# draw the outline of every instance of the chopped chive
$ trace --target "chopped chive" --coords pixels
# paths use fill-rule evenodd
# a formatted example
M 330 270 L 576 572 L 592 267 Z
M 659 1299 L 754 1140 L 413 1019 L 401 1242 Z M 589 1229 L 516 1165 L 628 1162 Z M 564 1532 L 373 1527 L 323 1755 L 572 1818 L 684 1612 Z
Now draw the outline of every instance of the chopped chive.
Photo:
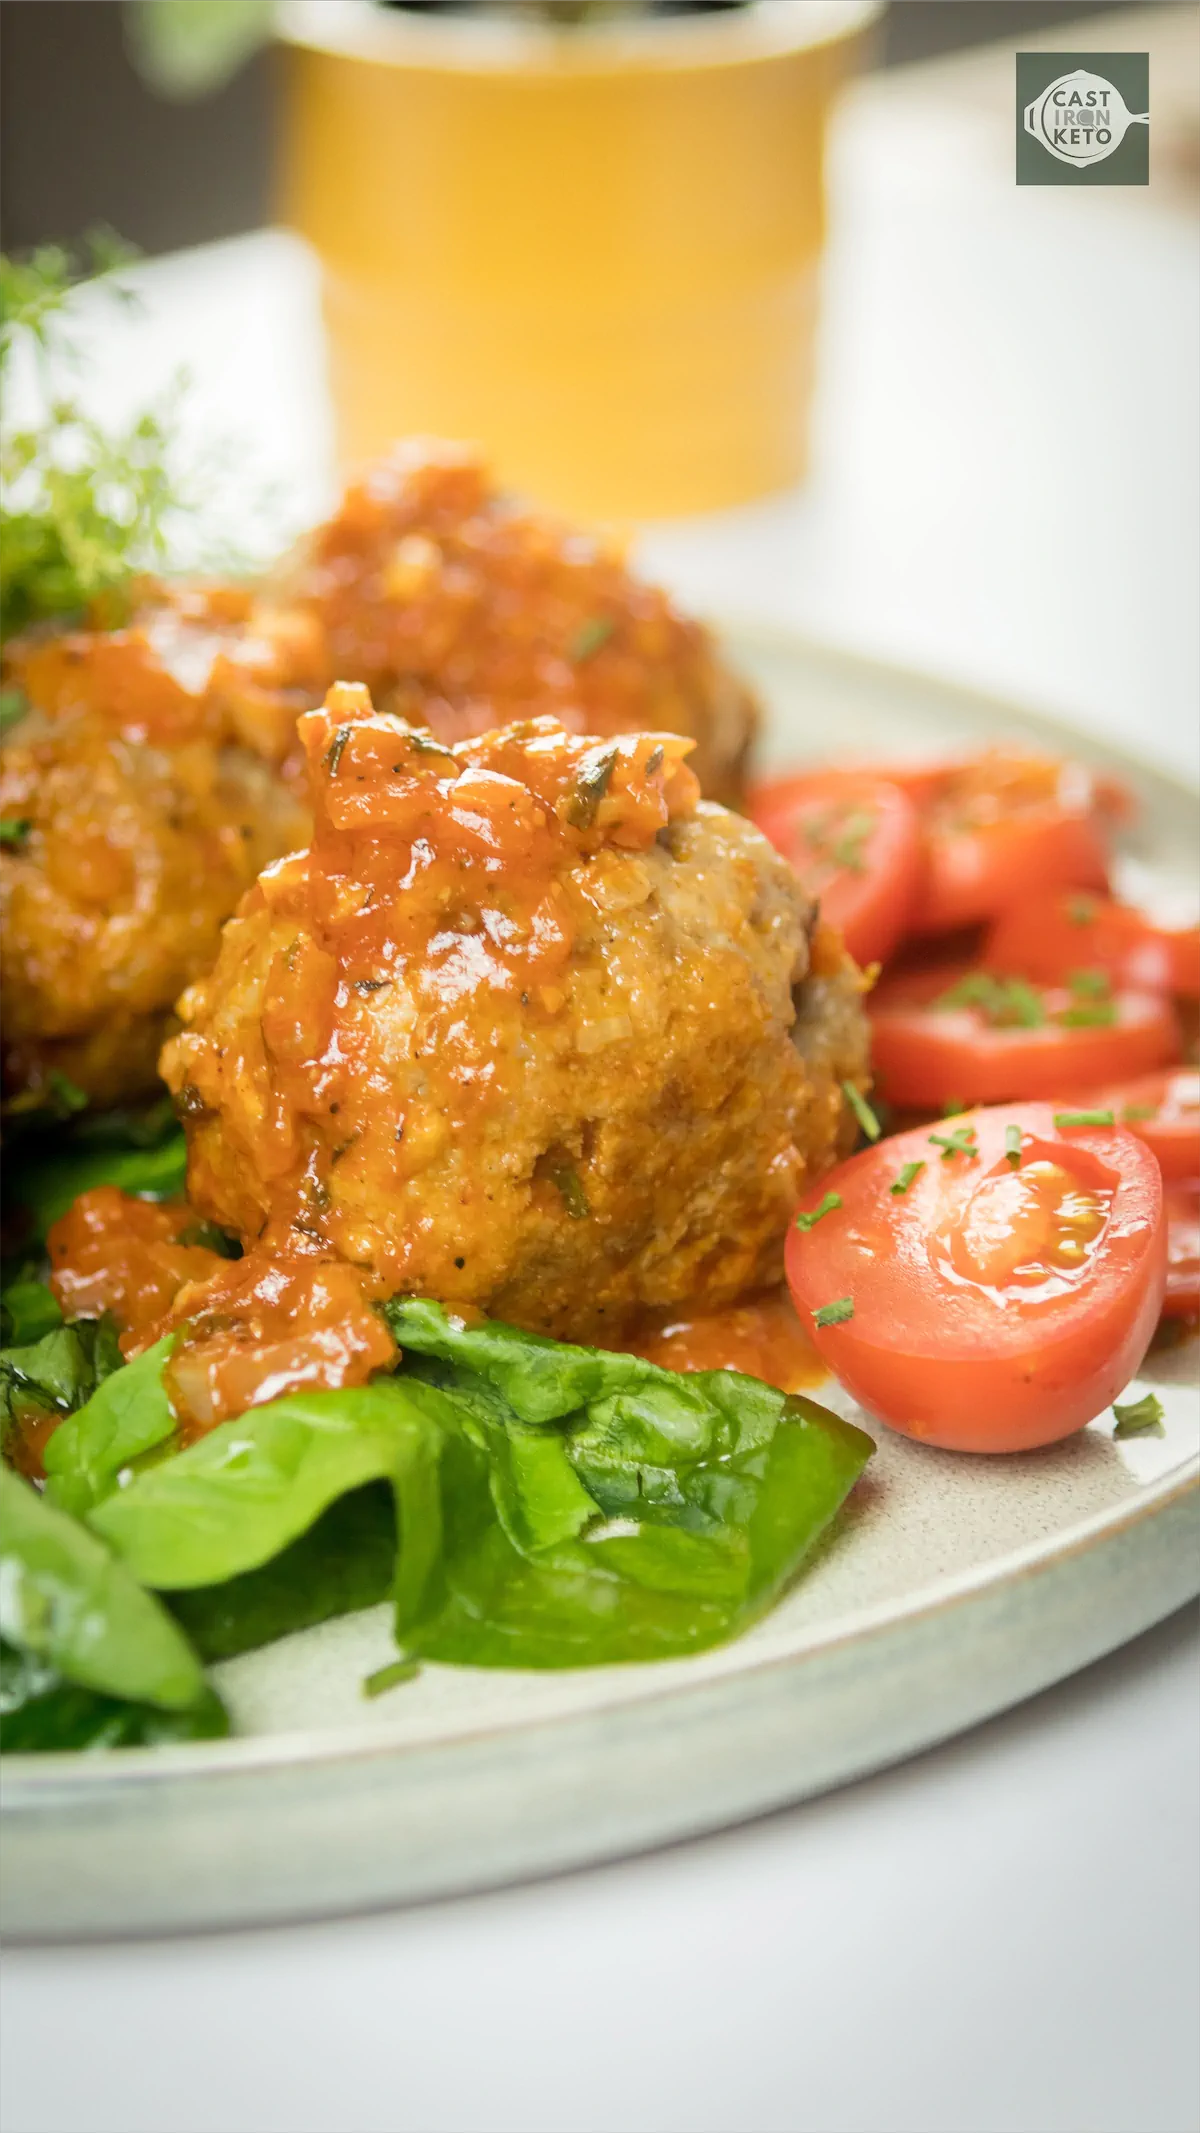
M 23 848 L 31 834 L 32 824 L 28 818 L 8 818 L 0 821 L 0 848 L 11 850 L 19 850 Z
M 644 765 L 644 773 L 649 776 L 654 776 L 660 771 L 663 765 L 665 752 L 662 745 L 658 744 L 653 748 Z
M 956 1116 L 968 1110 L 971 1106 L 962 1099 L 956 1098 L 945 1099 L 941 1107 L 941 1115 L 945 1118 Z
M 1122 1109 L 1121 1116 L 1122 1122 L 1131 1123 L 1152 1119 L 1158 1115 L 1158 1107 L 1152 1104 L 1127 1104 Z
M 1070 923 L 1079 926 L 1089 925 L 1094 922 L 1097 912 L 1097 906 L 1095 900 L 1089 897 L 1076 897 L 1069 900 L 1066 907 L 1066 914 Z
M 417 1677 L 421 1670 L 420 1664 L 416 1659 L 402 1657 L 375 1670 L 363 1679 L 362 1692 L 365 1697 L 373 1698 Z
M 1040 993 L 1022 978 L 1002 980 L 983 970 L 967 974 L 933 1002 L 935 1009 L 974 1008 L 991 1027 L 1042 1027 L 1047 1019 Z
M 1096 968 L 1080 968 L 1069 973 L 1067 981 L 1069 990 L 1074 994 L 1092 997 L 1107 997 L 1112 989 L 1110 977 L 1106 971 Z
M 1059 1012 L 1054 1018 L 1059 1026 L 1069 1028 L 1109 1027 L 1115 1025 L 1118 1019 L 1117 1003 L 1110 999 L 1095 999 L 1085 1003 L 1075 1004 Z
M 1014 1168 L 1019 1167 L 1021 1159 L 1022 1139 L 1021 1128 L 1014 1123 L 1007 1126 L 1005 1130 L 1005 1159 Z
M 582 1182 L 574 1165 L 565 1161 L 557 1160 L 548 1164 L 548 1176 L 559 1194 L 567 1215 L 573 1220 L 587 1219 L 591 1213 L 590 1205 Z
M 606 616 L 596 616 L 587 619 L 577 628 L 568 648 L 568 656 L 576 664 L 586 662 L 613 636 L 616 627 L 615 620 Z
M 960 1128 L 945 1134 L 933 1133 L 928 1136 L 930 1143 L 942 1149 L 942 1160 L 946 1161 L 956 1154 L 961 1154 L 973 1159 L 979 1154 L 974 1144 L 976 1139 L 976 1129 Z
M 1123 1406 L 1115 1403 L 1112 1410 L 1117 1421 L 1112 1434 L 1117 1440 L 1143 1434 L 1164 1435 L 1163 1419 L 1165 1413 L 1156 1394 L 1149 1393 L 1140 1400 Z
M 1087 1110 L 1056 1112 L 1054 1116 L 1054 1124 L 1057 1129 L 1062 1130 L 1074 1127 L 1110 1126 L 1115 1123 L 1114 1112 L 1110 1109 Z
M 830 853 L 833 863 L 850 871 L 861 873 L 866 870 L 864 846 L 875 826 L 874 812 L 862 810 L 853 812 L 844 821 L 840 834 Z
M 843 1081 L 841 1085 L 842 1091 L 862 1130 L 866 1137 L 873 1142 L 879 1139 L 882 1130 L 879 1121 L 867 1101 L 851 1081 Z
M 894 1195 L 905 1194 L 915 1180 L 926 1168 L 925 1160 L 912 1160 L 903 1165 L 888 1190 Z
M 802 1212 L 796 1216 L 794 1226 L 803 1232 L 808 1232 L 827 1214 L 843 1206 L 841 1195 L 829 1190 L 815 1209 L 809 1212 Z
M 814 1315 L 814 1325 L 822 1327 L 839 1324 L 850 1320 L 854 1314 L 854 1303 L 851 1297 L 845 1296 L 819 1308 Z

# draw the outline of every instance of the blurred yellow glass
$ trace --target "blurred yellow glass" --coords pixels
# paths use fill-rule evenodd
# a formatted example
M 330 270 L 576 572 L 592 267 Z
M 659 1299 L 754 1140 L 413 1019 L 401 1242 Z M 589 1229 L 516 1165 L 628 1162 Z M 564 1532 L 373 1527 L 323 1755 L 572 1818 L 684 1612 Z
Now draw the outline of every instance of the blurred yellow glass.
M 824 232 L 823 145 L 830 102 L 856 36 L 876 10 L 869 0 L 759 0 L 741 11 L 561 29 L 507 17 L 416 16 L 354 0 L 306 0 L 283 11 L 288 73 L 282 195 L 283 217 L 313 243 L 323 263 L 334 395 L 343 461 L 357 464 L 406 432 L 475 439 L 505 480 L 571 513 L 616 519 L 711 509 L 793 483 L 805 469 L 819 262 Z

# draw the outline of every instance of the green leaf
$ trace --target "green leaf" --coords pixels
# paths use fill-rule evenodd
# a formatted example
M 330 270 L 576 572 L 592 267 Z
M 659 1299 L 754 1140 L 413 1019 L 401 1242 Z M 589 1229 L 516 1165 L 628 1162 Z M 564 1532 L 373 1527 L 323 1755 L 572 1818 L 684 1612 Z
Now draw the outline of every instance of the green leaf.
M 402 1541 L 399 1573 L 405 1605 L 411 1605 L 436 1551 L 438 1505 L 432 1485 L 444 1427 L 456 1423 L 437 1388 L 408 1380 L 386 1379 L 353 1391 L 290 1395 L 218 1426 L 174 1457 L 148 1467 L 90 1511 L 89 1524 L 113 1547 L 141 1583 L 167 1592 L 217 1584 L 265 1564 L 305 1532 L 337 1497 L 381 1478 L 393 1482 L 399 1503 Z
M 62 1313 L 52 1293 L 46 1284 L 35 1279 L 18 1279 L 5 1287 L 0 1295 L 0 1333 L 6 1348 L 35 1342 L 62 1323 Z
M 43 1417 L 57 1413 L 66 1418 L 91 1398 L 98 1385 L 123 1366 L 115 1328 L 107 1319 L 60 1325 L 32 1343 L 0 1350 L 0 1428 L 5 1438 L 29 1413 Z
M 30 1485 L 0 1464 L 0 1633 L 11 1645 L 52 1667 L 64 1680 L 117 1697 L 182 1711 L 202 1697 L 205 1685 L 199 1664 L 181 1632 L 166 1612 L 93 1533 L 43 1500 Z
M 181 1195 L 186 1181 L 186 1140 L 178 1130 L 156 1147 L 92 1145 L 85 1141 L 61 1153 L 42 1155 L 35 1149 L 23 1149 L 9 1162 L 6 1180 L 6 1202 L 27 1208 L 38 1235 L 44 1236 L 50 1225 L 70 1208 L 79 1194 L 105 1183 L 130 1194 L 159 1200 Z
M 23 849 L 28 840 L 32 827 L 31 821 L 27 818 L 5 818 L 0 821 L 0 849 L 19 851 Z
M 308 1531 L 264 1565 L 219 1584 L 172 1593 L 166 1602 L 205 1663 L 226 1659 L 274 1642 L 282 1637 L 385 1601 L 393 1589 L 397 1548 L 397 1524 L 392 1494 L 383 1483 L 352 1491 L 331 1505 Z
M 213 1690 L 207 1686 L 195 1703 L 182 1710 L 166 1710 L 154 1705 L 113 1698 L 63 1680 L 54 1669 L 0 1639 L 0 1745 L 5 1753 L 79 1752 L 122 1747 L 158 1745 L 221 1737 L 229 1732 L 228 1714 Z
M 163 1381 L 163 1372 L 177 1336 L 170 1333 L 132 1362 L 105 1378 L 88 1401 L 63 1421 L 48 1442 L 44 1457 L 47 1499 L 80 1518 L 116 1488 L 122 1470 L 175 1435 L 176 1425 Z
M 0 688 L 0 734 L 8 731 L 26 716 L 30 707 L 29 702 L 23 691 L 15 687 Z

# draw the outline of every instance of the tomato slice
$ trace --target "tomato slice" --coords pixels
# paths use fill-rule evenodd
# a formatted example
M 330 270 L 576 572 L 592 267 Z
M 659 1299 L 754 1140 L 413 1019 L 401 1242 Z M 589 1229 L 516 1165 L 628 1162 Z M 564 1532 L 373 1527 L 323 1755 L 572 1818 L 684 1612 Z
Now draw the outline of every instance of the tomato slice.
M 1090 774 L 1080 764 L 999 746 L 962 760 L 886 770 L 918 806 L 925 840 L 926 874 L 913 921 L 917 931 L 938 934 L 995 917 L 1014 901 L 1034 891 L 1062 887 L 1105 889 L 1108 883 L 1108 859 L 1101 800 Z
M 1192 1318 L 1200 1316 L 1200 1183 L 1194 1180 L 1186 1184 L 1172 1186 L 1165 1195 L 1168 1228 L 1166 1292 L 1162 1309 L 1164 1316 Z
M 863 1406 L 903 1434 L 947 1449 L 990 1453 L 1031 1449 L 1071 1434 L 1103 1411 L 1136 1373 L 1155 1328 L 1165 1291 L 1167 1238 L 1161 1177 L 1151 1152 L 1123 1127 L 1064 1129 L 1049 1105 L 1033 1104 L 968 1112 L 932 1130 L 922 1127 L 880 1143 L 844 1163 L 807 1192 L 788 1237 L 785 1268 L 799 1317 L 830 1368 Z
M 748 799 L 751 818 L 796 870 L 809 892 L 820 899 L 822 916 L 840 929 L 850 954 L 861 964 L 885 959 L 901 938 L 913 913 L 922 867 L 921 841 L 916 809 L 894 783 L 849 771 L 798 775 L 758 787 Z
M 1178 1067 L 1152 1073 L 1118 1085 L 1090 1090 L 1081 1096 L 1077 1089 L 1060 1104 L 1110 1110 L 1116 1124 L 1126 1126 L 1156 1154 L 1166 1183 L 1200 1177 L 1200 1068 Z
M 1115 984 L 1137 990 L 1162 991 L 1194 999 L 1200 997 L 1200 927 L 1163 928 L 1139 910 L 1086 892 L 1057 892 L 1029 895 L 1003 912 L 988 938 L 984 960 L 990 969 L 1044 983 L 1061 984 L 1078 971 L 1104 971 Z
M 886 977 L 868 1001 L 873 1037 L 873 1061 L 878 1091 L 892 1106 L 936 1108 L 949 1103 L 971 1104 L 1056 1096 L 1064 1089 L 1085 1090 L 1165 1066 L 1179 1057 L 1180 1035 L 1172 1005 L 1162 994 L 1108 991 L 1104 979 L 1089 980 L 1075 989 L 1042 987 L 1000 979 L 993 973 L 944 962 Z

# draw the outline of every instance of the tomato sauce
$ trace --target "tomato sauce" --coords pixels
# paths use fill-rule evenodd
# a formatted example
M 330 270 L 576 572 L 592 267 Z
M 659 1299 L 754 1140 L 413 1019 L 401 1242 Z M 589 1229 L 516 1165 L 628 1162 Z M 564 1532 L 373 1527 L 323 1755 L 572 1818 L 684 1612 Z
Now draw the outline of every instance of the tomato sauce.
M 805 1391 L 828 1377 L 828 1369 L 802 1328 L 786 1290 L 778 1290 L 759 1295 L 711 1314 L 683 1317 L 676 1314 L 643 1332 L 626 1350 L 673 1371 L 737 1370 L 790 1393 Z

